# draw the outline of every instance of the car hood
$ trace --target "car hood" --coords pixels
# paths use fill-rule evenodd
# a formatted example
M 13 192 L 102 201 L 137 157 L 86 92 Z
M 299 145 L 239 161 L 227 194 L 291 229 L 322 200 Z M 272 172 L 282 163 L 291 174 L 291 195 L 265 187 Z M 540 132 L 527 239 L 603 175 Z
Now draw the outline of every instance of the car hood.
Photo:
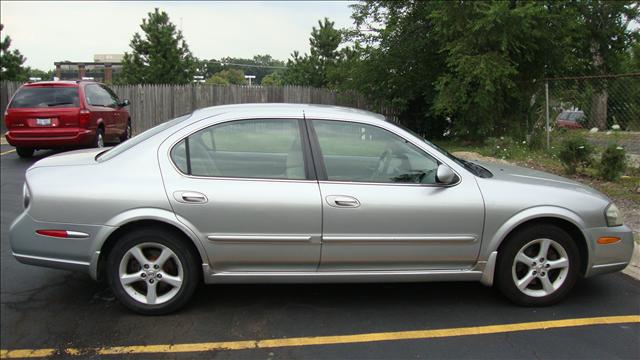
M 518 184 L 543 186 L 566 189 L 588 194 L 597 197 L 608 200 L 607 196 L 596 190 L 579 182 L 574 181 L 560 176 L 532 169 L 511 165 L 477 161 L 477 163 L 490 170 L 494 177 L 483 180 L 505 181 Z
M 29 168 L 29 170 L 42 167 L 61 166 L 97 164 L 95 157 L 101 152 L 107 150 L 107 148 L 92 148 L 90 149 L 85 149 L 65 152 L 49 156 L 38 161 Z

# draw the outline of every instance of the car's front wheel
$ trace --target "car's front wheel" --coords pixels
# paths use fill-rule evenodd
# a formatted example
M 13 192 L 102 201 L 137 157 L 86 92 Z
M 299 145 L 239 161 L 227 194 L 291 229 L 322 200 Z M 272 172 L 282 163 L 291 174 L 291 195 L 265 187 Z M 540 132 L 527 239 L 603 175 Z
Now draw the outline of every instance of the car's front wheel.
M 104 139 L 104 132 L 103 128 L 99 127 L 98 127 L 96 131 L 96 134 L 94 140 L 93 147 L 97 148 L 101 148 L 105 146 Z
M 196 259 L 194 255 L 180 238 L 175 233 L 153 229 L 140 229 L 127 234 L 115 244 L 109 255 L 107 262 L 107 278 L 114 293 L 120 302 L 130 309 L 139 313 L 149 315 L 165 314 L 176 310 L 181 307 L 189 300 L 196 288 L 199 278 Z
M 499 251 L 496 276 L 497 285 L 506 297 L 518 304 L 526 306 L 544 306 L 553 304 L 564 298 L 574 285 L 578 275 L 580 263 L 577 245 L 566 231 L 554 225 L 538 224 L 521 230 L 509 238 Z
M 131 120 L 128 120 L 124 133 L 120 136 L 120 141 L 123 142 L 129 139 L 131 136 L 132 131 Z

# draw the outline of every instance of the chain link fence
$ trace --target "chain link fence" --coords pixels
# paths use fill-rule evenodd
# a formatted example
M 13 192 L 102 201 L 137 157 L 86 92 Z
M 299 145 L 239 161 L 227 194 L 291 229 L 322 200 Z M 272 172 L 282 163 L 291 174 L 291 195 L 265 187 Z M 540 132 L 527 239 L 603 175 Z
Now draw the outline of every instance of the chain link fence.
M 613 142 L 623 147 L 633 160 L 640 159 L 640 73 L 614 75 L 550 78 L 545 80 L 545 112 L 544 116 L 547 123 L 547 145 L 553 141 L 554 137 L 573 132 L 583 134 L 595 145 L 604 147 Z

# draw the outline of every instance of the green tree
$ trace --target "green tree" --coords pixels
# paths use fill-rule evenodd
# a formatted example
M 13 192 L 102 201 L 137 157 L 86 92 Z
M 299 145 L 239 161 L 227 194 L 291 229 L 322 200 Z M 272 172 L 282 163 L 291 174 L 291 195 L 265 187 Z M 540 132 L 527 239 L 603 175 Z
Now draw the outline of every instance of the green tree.
M 156 8 L 154 12 L 148 13 L 148 18 L 144 19 L 140 26 L 144 35 L 135 33 L 130 43 L 131 53 L 125 53 L 122 72 L 120 76 L 122 82 L 128 83 L 171 84 L 184 84 L 192 81 L 196 63 L 182 34 L 170 20 L 168 14 Z
M 242 70 L 246 74 L 257 77 L 252 81 L 257 84 L 261 82 L 264 77 L 272 73 L 285 67 L 285 63 L 281 60 L 273 59 L 270 55 L 266 54 L 264 55 L 256 55 L 251 58 L 243 58 L 225 57 L 218 60 L 214 59 L 206 60 L 198 60 L 196 74 L 209 78 L 215 74 L 223 70 L 232 69 Z
M 229 85 L 229 81 L 226 79 L 217 74 L 215 74 L 210 77 L 206 79 L 205 83 L 207 84 L 216 85 Z
M 347 34 L 360 48 L 355 57 L 361 61 L 346 62 L 350 67 L 344 72 L 353 79 L 345 83 L 381 103 L 396 109 L 401 121 L 418 131 L 436 137 L 451 134 L 472 139 L 484 139 L 490 134 L 512 133 L 517 136 L 526 131 L 542 99 L 540 80 L 547 77 L 594 73 L 594 54 L 601 53 L 607 70 L 614 69 L 616 59 L 629 45 L 629 39 L 634 37 L 628 26 L 628 19 L 634 15 L 634 2 L 574 1 L 541 2 L 537 1 L 405 1 L 361 2 L 353 6 L 353 16 L 357 28 Z
M 275 71 L 263 77 L 261 82 L 259 83 L 263 86 L 282 86 L 283 84 L 282 73 L 277 71 Z
M 28 69 L 22 66 L 27 59 L 17 49 L 9 50 L 11 43 L 11 38 L 5 35 L 4 40 L 0 39 L 0 77 L 2 80 L 21 81 L 25 81 L 28 77 Z M 4 26 L 0 23 L 0 32 L 3 30 Z
M 39 78 L 44 81 L 45 80 L 52 80 L 55 74 L 55 71 L 53 70 L 44 71 L 39 69 L 29 68 L 28 69 L 28 77 L 30 78 L 34 77 L 35 78 Z
M 309 41 L 311 49 L 309 54 L 300 55 L 299 51 L 294 51 L 287 63 L 287 68 L 283 75 L 284 82 L 288 84 L 303 85 L 318 87 L 335 87 L 338 79 L 332 75 L 337 72 L 337 68 L 341 62 L 343 53 L 337 50 L 342 40 L 342 33 L 334 27 L 334 23 L 327 18 L 322 21 L 318 21 L 318 28 L 313 27 Z

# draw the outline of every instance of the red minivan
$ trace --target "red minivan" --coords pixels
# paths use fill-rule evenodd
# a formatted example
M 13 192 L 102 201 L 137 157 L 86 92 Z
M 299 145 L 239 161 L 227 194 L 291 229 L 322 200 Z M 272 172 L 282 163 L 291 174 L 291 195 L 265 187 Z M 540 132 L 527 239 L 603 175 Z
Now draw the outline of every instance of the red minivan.
M 49 149 L 84 146 L 103 147 L 106 142 L 126 141 L 131 136 L 131 118 L 125 107 L 129 105 L 129 100 L 120 101 L 115 93 L 105 85 L 91 81 L 49 81 L 23 84 L 13 96 L 4 114 L 7 131 L 5 135 L 8 143 L 16 147 L 19 157 L 31 157 L 36 149 Z

